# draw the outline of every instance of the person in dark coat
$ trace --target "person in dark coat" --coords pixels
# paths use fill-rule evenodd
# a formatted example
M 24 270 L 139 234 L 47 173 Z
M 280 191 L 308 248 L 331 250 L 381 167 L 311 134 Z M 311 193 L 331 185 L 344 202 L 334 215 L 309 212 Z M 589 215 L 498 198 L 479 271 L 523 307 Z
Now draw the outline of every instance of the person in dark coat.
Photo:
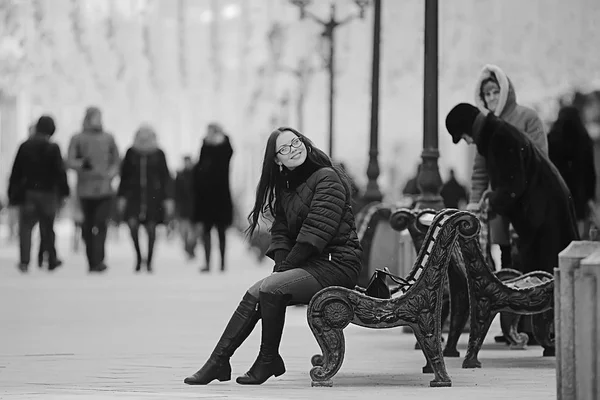
M 596 176 L 592 141 L 577 109 L 569 106 L 561 109 L 551 129 L 548 137 L 549 143 L 549 157 L 557 168 L 567 185 L 573 198 L 580 235 L 586 237 L 589 229 L 587 222 L 589 218 L 589 210 L 588 203 L 595 200 L 595 194 Z
M 194 200 L 193 179 L 193 170 L 194 164 L 190 156 L 184 156 L 184 166 L 177 174 L 175 181 L 175 211 L 178 222 L 180 234 L 184 244 L 184 248 L 190 259 L 195 258 L 195 250 L 197 241 L 197 237 L 192 220 Z
M 468 202 L 468 196 L 467 191 L 465 187 L 459 183 L 455 176 L 455 173 L 453 169 L 450 169 L 449 175 L 450 175 L 449 179 L 443 185 L 440 194 L 443 199 L 445 208 L 464 209 Z
M 552 273 L 554 268 L 558 266 L 558 254 L 574 240 L 579 240 L 579 236 L 572 197 L 568 188 L 557 169 L 533 142 L 530 138 L 513 126 L 490 113 L 486 116 L 471 104 L 461 103 L 452 109 L 446 119 L 446 127 L 456 144 L 463 138 L 467 143 L 476 145 L 478 153 L 485 158 L 487 172 L 490 178 L 491 192 L 488 198 L 491 211 L 508 219 L 519 236 L 518 246 L 524 273 L 540 270 Z
M 27 272 L 30 259 L 32 230 L 39 221 L 40 233 L 40 253 L 48 256 L 48 270 L 53 270 L 61 264 L 57 257 L 55 243 L 54 221 L 60 205 L 70 194 L 64 162 L 59 146 L 49 140 L 56 130 L 54 120 L 49 116 L 44 115 L 40 117 L 35 127 L 35 134 L 31 135 L 19 148 L 15 158 L 9 181 L 8 194 L 10 204 L 19 206 L 19 228 L 20 258 L 19 269 L 23 272 Z
M 362 250 L 359 242 L 351 205 L 351 188 L 347 177 L 338 166 L 333 166 L 328 156 L 303 135 L 291 128 L 280 128 L 272 132 L 267 142 L 261 175 L 257 189 L 254 207 L 249 216 L 250 225 L 246 233 L 250 238 L 259 226 L 259 221 L 266 213 L 275 216 L 271 228 L 272 241 L 266 255 L 274 260 L 273 274 L 259 281 L 249 288 L 231 319 L 209 359 L 199 371 L 185 379 L 184 383 L 203 385 L 215 379 L 222 381 L 230 380 L 231 368 L 229 360 L 235 351 L 251 333 L 258 320 L 262 318 L 262 338 L 258 357 L 247 373 L 236 380 L 240 384 L 262 384 L 272 376 L 279 376 L 285 372 L 284 363 L 278 351 L 284 325 L 286 308 L 290 304 L 308 304 L 312 297 L 323 288 L 331 286 L 355 287 L 361 268 Z
M 121 166 L 121 179 L 118 191 L 118 207 L 129 227 L 136 254 L 135 272 L 139 272 L 145 262 L 148 272 L 152 272 L 152 261 L 156 236 L 156 224 L 164 223 L 166 217 L 172 214 L 174 206 L 172 198 L 171 179 L 164 152 L 158 147 L 156 134 L 150 126 L 143 125 L 136 133 L 133 146 L 127 150 L 126 154 Z M 146 260 L 142 259 L 139 240 L 139 229 L 140 225 L 144 226 L 148 239 L 148 251 Z
M 42 240 L 42 236 L 40 234 L 40 242 L 38 248 L 38 257 L 37 259 L 39 268 L 42 268 L 44 264 L 44 260 L 48 258 L 48 253 L 44 250 L 45 246 Z M 32 138 L 37 134 L 36 127 L 36 121 L 28 126 L 28 138 Z M 62 261 L 57 257 L 57 264 L 62 266 Z
M 210 271 L 211 249 L 211 233 L 214 226 L 217 230 L 219 239 L 219 246 L 221 258 L 221 271 L 225 271 L 226 237 L 226 230 L 232 224 L 233 216 L 233 210 L 229 180 L 230 161 L 233 154 L 233 150 L 228 137 L 218 124 L 209 124 L 207 135 L 203 143 L 198 161 L 193 172 L 193 180 L 195 197 L 194 201 L 193 218 L 194 223 L 202 226 L 206 265 L 200 271 L 205 272 Z

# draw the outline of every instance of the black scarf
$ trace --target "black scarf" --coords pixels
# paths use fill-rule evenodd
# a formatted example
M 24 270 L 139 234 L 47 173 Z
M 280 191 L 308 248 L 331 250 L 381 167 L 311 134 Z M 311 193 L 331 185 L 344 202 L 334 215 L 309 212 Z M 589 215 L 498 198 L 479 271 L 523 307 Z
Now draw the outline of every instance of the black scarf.
M 284 167 L 281 173 L 281 181 L 283 188 L 290 190 L 294 190 L 300 185 L 306 181 L 314 172 L 323 167 L 318 165 L 312 161 L 307 157 L 304 163 L 292 170 L 288 170 L 288 169 Z

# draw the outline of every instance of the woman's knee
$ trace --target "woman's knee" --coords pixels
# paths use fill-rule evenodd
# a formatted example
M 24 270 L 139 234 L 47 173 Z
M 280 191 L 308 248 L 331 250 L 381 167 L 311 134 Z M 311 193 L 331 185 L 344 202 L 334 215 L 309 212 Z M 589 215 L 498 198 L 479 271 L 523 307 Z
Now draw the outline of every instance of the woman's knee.
M 311 275 L 302 273 L 301 275 L 291 273 L 287 274 L 285 272 L 273 274 L 263 280 L 260 286 L 260 292 L 276 294 L 288 294 L 293 296 L 295 301 L 307 301 L 317 292 L 321 289 L 320 285 Z
M 250 287 L 247 291 L 249 294 L 258 299 L 261 286 L 264 279 L 262 280 L 260 280 Z
M 274 276 L 275 275 L 270 275 L 270 276 L 262 280 L 259 289 L 260 292 L 269 293 L 274 293 L 278 292 L 278 291 L 281 286 L 280 282 L 278 280 L 270 278 Z

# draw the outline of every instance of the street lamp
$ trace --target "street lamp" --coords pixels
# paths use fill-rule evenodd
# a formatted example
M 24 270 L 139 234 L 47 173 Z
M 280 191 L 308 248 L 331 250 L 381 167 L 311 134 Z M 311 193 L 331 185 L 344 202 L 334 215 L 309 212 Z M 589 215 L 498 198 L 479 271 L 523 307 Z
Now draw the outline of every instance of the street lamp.
M 372 71 L 371 94 L 371 114 L 370 135 L 369 158 L 367 173 L 368 181 L 364 197 L 365 204 L 376 201 L 381 201 L 383 197 L 377 182 L 380 172 L 378 160 L 378 144 L 379 122 L 379 97 L 380 75 L 380 55 L 381 17 L 382 13 L 381 6 L 382 0 L 375 0 L 374 6 L 373 39 Z
M 333 158 L 333 150 L 334 144 L 333 140 L 334 122 L 335 68 L 335 39 L 334 32 L 336 28 L 358 18 L 364 19 L 365 15 L 365 8 L 369 5 L 369 0 L 353 0 L 359 9 L 358 14 L 352 14 L 341 20 L 336 19 L 336 9 L 335 2 L 331 2 L 330 9 L 330 16 L 328 21 L 321 19 L 306 9 L 313 0 L 290 0 L 290 3 L 296 6 L 300 9 L 300 19 L 304 19 L 307 17 L 320 24 L 324 29 L 321 36 L 329 42 L 329 50 L 327 63 L 327 67 L 329 75 L 329 135 L 328 152 L 330 157 Z
M 422 159 L 422 166 L 418 175 L 417 182 L 420 191 L 420 195 L 417 200 L 417 208 L 428 208 L 439 209 L 443 208 L 443 201 L 440 195 L 442 184 L 438 166 L 439 153 L 438 146 L 438 0 L 425 0 L 424 57 L 424 125 Z

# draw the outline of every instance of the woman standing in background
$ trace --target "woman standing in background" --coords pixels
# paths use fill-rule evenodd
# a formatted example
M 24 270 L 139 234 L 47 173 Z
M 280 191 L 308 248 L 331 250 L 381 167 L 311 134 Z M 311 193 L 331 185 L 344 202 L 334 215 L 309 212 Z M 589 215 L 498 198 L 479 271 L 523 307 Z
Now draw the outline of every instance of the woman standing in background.
M 193 208 L 193 222 L 202 226 L 205 255 L 205 265 L 200 272 L 210 272 L 211 248 L 211 233 L 213 226 L 217 229 L 219 240 L 219 246 L 221 258 L 221 271 L 225 271 L 226 237 L 226 230 L 232 224 L 233 216 L 233 211 L 229 180 L 230 161 L 233 154 L 233 150 L 229 138 L 218 124 L 212 123 L 208 126 L 207 134 L 203 142 L 198 162 L 194 168 L 193 175 L 193 181 L 195 197 Z
M 135 272 L 139 272 L 145 262 L 148 272 L 152 272 L 152 266 L 157 224 L 164 223 L 167 216 L 172 215 L 174 206 L 172 192 L 172 182 L 164 152 L 159 148 L 155 131 L 149 126 L 143 125 L 136 133 L 132 147 L 128 149 L 121 166 L 121 179 L 118 191 L 118 208 L 129 228 L 136 254 Z M 139 240 L 139 228 L 141 224 L 147 232 L 148 239 L 147 258 L 142 258 Z

